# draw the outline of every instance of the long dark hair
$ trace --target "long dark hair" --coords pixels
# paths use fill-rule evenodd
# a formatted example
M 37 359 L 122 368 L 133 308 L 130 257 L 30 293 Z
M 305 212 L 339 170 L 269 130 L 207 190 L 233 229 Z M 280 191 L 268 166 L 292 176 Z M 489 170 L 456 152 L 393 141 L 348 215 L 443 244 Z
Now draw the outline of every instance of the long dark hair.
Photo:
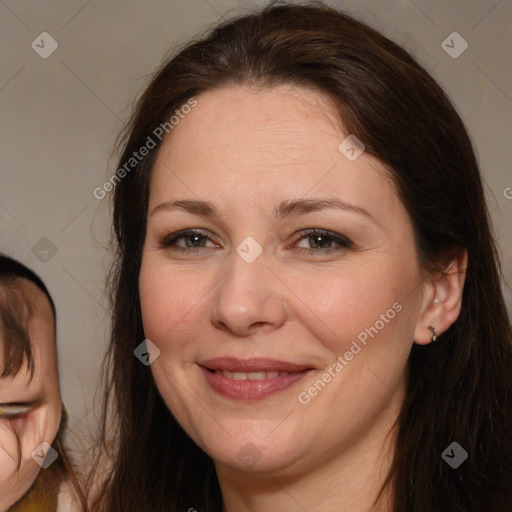
M 392 466 L 383 488 L 392 486 L 394 494 L 393 512 L 485 511 L 510 512 L 512 493 L 512 331 L 500 285 L 501 269 L 475 153 L 463 122 L 439 85 L 407 52 L 381 34 L 341 12 L 317 2 L 302 5 L 279 2 L 270 5 L 258 12 L 223 22 L 201 38 L 188 44 L 161 66 L 138 101 L 134 113 L 120 139 L 122 176 L 116 182 L 113 197 L 113 242 L 116 256 L 109 279 L 114 321 L 107 361 L 107 384 L 101 447 L 108 452 L 112 469 L 96 497 L 95 508 L 111 512 L 160 511 L 221 510 L 221 496 L 213 462 L 182 430 L 159 396 L 150 371 L 135 358 L 132 351 L 144 338 L 137 284 L 145 235 L 151 173 L 160 142 L 154 130 L 168 121 L 177 109 L 204 91 L 230 84 L 270 87 L 285 83 L 320 91 L 332 99 L 347 133 L 355 134 L 372 154 L 389 166 L 398 194 L 412 220 L 418 256 L 423 268 L 440 272 L 457 251 L 467 248 L 469 260 L 460 315 L 453 325 L 435 342 L 425 346 L 413 345 L 408 362 L 408 381 L 405 400 L 397 421 L 398 432 Z M 455 440 L 468 452 L 468 459 L 455 470 L 442 459 L 442 452 Z M 151 152 L 132 167 L 125 166 L 134 153 L 147 143 L 150 136 L 155 144 Z

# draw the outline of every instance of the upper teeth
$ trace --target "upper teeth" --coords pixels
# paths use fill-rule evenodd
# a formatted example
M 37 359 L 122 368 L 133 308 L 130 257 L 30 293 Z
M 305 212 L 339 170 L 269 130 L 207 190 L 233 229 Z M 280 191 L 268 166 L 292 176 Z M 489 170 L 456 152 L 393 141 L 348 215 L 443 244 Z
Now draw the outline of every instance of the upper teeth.
M 253 372 L 248 373 L 244 372 L 232 372 L 225 370 L 215 370 L 215 373 L 220 374 L 227 378 L 235 380 L 260 380 L 271 379 L 275 378 L 280 374 L 287 374 L 290 372 L 283 372 L 273 371 L 265 372 L 267 371 Z

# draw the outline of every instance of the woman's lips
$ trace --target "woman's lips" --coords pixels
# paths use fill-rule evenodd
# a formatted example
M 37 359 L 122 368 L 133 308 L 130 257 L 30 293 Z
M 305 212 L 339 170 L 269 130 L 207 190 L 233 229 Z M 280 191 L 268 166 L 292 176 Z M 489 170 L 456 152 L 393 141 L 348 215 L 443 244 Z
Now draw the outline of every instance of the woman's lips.
M 211 388 L 220 394 L 231 399 L 250 401 L 263 399 L 289 388 L 314 370 L 303 365 L 265 358 L 257 358 L 241 360 L 229 357 L 222 357 L 200 362 L 199 366 Z

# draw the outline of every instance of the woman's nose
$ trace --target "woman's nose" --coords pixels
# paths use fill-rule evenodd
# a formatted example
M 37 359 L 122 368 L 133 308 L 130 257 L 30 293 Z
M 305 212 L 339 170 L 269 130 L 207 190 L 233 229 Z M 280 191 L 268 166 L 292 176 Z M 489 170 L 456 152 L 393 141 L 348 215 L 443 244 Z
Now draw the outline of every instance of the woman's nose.
M 255 258 L 244 258 L 243 252 L 233 256 L 233 262 L 232 266 L 218 286 L 212 305 L 211 318 L 212 322 L 217 328 L 228 331 L 238 336 L 248 336 L 254 332 L 277 329 L 284 323 L 286 316 L 286 287 L 269 266 L 264 253 Z

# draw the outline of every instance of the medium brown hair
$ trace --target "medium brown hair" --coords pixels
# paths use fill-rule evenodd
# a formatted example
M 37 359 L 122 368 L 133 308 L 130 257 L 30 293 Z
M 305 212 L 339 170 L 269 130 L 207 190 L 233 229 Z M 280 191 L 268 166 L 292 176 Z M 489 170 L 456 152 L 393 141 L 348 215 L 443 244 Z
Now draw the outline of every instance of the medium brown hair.
M 258 12 L 225 21 L 165 61 L 143 93 L 120 140 L 122 151 L 118 167 L 122 167 L 161 123 L 167 122 L 177 108 L 202 92 L 232 84 L 266 87 L 287 84 L 319 91 L 330 98 L 347 133 L 354 134 L 366 145 L 366 150 L 386 164 L 413 225 L 418 258 L 426 271 L 441 271 L 457 251 L 467 248 L 469 260 L 459 319 L 435 342 L 425 346 L 413 345 L 408 362 L 408 381 L 405 399 L 396 423 L 398 431 L 392 467 L 383 488 L 393 486 L 394 495 L 393 512 L 490 512 L 509 511 L 512 494 L 512 333 L 500 284 L 500 265 L 475 152 L 462 120 L 440 86 L 405 50 L 374 30 L 343 13 L 316 2 L 303 5 L 278 2 Z M 117 183 L 113 198 L 113 218 L 115 259 L 109 279 L 114 320 L 106 367 L 108 373 L 101 447 L 109 450 L 113 468 L 95 501 L 96 509 L 110 512 L 161 511 L 202 510 L 220 512 L 221 496 L 212 460 L 182 430 L 159 395 L 150 371 L 134 357 L 133 350 L 144 338 L 138 283 L 147 218 L 151 174 L 160 143 Z M 455 440 L 468 452 L 468 460 L 454 470 L 441 457 L 442 452 Z M 116 422 L 116 434 L 109 444 L 108 418 Z
M 28 330 L 28 325 L 33 313 L 33 308 L 26 285 L 30 282 L 36 285 L 45 295 L 50 304 L 53 313 L 54 327 L 56 323 L 56 312 L 53 300 L 42 280 L 31 270 L 19 262 L 7 256 L 0 254 L 0 334 L 3 341 L 2 352 L 3 357 L 0 377 L 7 377 L 16 375 L 21 369 L 24 361 L 33 375 L 33 358 Z
M 2 363 L 0 377 L 8 377 L 16 375 L 21 369 L 25 361 L 32 376 L 34 369 L 33 357 L 28 330 L 28 324 L 33 312 L 31 303 L 27 300 L 22 288 L 23 284 L 10 277 L 6 278 L 0 276 L 0 336 L 3 341 L 2 348 Z

